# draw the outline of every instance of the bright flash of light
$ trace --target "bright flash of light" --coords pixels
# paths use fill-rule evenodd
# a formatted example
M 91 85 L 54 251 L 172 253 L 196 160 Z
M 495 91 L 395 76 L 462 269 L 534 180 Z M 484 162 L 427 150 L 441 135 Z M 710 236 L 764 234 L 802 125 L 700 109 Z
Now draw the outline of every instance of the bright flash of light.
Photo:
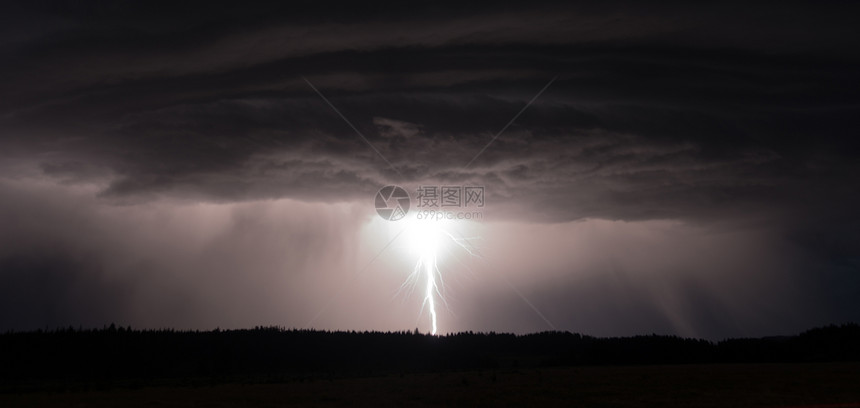
M 421 308 L 428 307 L 431 321 L 431 334 L 437 334 L 437 317 L 435 307 L 435 303 L 434 294 L 439 292 L 436 282 L 436 276 L 439 272 L 436 263 L 435 253 L 430 254 L 431 251 L 427 251 L 428 254 L 422 255 L 419 259 L 414 273 L 418 273 L 423 269 L 426 279 L 426 287 L 424 301 Z
M 438 255 L 447 243 L 453 243 L 466 251 L 471 255 L 475 254 L 464 244 L 465 238 L 458 238 L 446 230 L 441 222 L 432 220 L 413 220 L 407 228 L 408 246 L 411 252 L 419 257 L 412 272 L 403 284 L 400 289 L 415 285 L 422 280 L 425 285 L 422 312 L 426 306 L 429 313 L 431 328 L 431 334 L 436 334 L 438 328 L 437 323 L 436 300 L 437 296 L 447 307 L 441 288 L 445 285 L 438 267 Z

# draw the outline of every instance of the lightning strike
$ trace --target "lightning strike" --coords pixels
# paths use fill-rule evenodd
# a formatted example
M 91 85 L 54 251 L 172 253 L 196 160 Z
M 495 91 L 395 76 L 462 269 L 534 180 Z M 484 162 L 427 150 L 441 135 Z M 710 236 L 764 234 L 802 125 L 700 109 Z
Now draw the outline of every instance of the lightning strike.
M 438 252 L 444 242 L 451 242 L 463 249 L 470 255 L 477 256 L 471 249 L 466 246 L 467 238 L 458 238 L 438 225 L 433 221 L 418 221 L 410 226 L 410 244 L 412 251 L 418 255 L 418 259 L 412 272 L 401 286 L 401 290 L 410 287 L 414 288 L 417 283 L 423 280 L 425 284 L 421 314 L 427 308 L 429 315 L 431 327 L 431 334 L 435 335 L 438 331 L 436 304 L 438 299 L 447 306 L 446 302 L 441 289 L 444 285 L 442 275 L 438 267 Z
M 427 280 L 426 283 L 426 288 L 424 302 L 428 307 L 431 321 L 431 328 L 432 326 L 431 334 L 435 335 L 437 332 L 437 317 L 435 307 L 434 292 L 439 290 L 437 289 L 435 276 L 438 271 L 435 265 L 435 259 L 423 259 L 419 261 L 419 267 L 424 263 L 424 269 Z

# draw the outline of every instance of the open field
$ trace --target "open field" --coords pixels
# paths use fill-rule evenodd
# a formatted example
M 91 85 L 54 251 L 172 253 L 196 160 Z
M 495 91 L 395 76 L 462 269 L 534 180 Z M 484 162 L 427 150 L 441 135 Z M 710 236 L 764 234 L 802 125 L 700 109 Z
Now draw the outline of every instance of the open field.
M 76 392 L 7 394 L 0 395 L 0 406 L 65 407 L 194 407 L 364 406 L 383 407 L 418 406 L 545 406 L 622 407 L 860 407 L 860 363 L 834 363 L 829 364 L 728 364 L 660 366 L 618 366 L 427 373 L 339 379 L 312 378 L 274 384 L 224 384 L 212 386 L 183 387 L 173 386 Z

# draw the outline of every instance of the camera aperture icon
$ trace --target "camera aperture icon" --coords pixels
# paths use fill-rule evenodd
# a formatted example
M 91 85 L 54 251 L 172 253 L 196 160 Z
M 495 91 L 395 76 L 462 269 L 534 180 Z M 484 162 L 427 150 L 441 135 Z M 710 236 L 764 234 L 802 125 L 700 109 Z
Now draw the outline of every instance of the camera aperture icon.
M 405 217 L 409 210 L 410 206 L 410 197 L 407 191 L 399 186 L 390 185 L 381 188 L 377 193 L 375 199 L 375 207 L 379 216 L 389 221 L 397 221 Z

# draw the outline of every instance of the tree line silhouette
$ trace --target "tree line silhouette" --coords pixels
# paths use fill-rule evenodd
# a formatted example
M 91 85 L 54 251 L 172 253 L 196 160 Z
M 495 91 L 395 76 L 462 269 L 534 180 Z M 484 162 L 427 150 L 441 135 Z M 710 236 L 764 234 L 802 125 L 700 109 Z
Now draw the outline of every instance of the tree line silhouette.
M 610 365 L 810 362 L 860 361 L 860 326 L 854 323 L 813 329 L 795 336 L 730 339 L 718 342 L 661 335 L 603 338 L 558 331 L 522 335 L 466 332 L 439 336 L 424 335 L 416 331 L 386 332 L 327 331 L 261 327 L 252 329 L 199 331 L 139 330 L 111 325 L 102 329 L 64 329 L 0 333 L 0 392 L 99 384 L 130 384 L 285 381 L 339 377 L 454 370 L 481 370 L 588 365 Z

